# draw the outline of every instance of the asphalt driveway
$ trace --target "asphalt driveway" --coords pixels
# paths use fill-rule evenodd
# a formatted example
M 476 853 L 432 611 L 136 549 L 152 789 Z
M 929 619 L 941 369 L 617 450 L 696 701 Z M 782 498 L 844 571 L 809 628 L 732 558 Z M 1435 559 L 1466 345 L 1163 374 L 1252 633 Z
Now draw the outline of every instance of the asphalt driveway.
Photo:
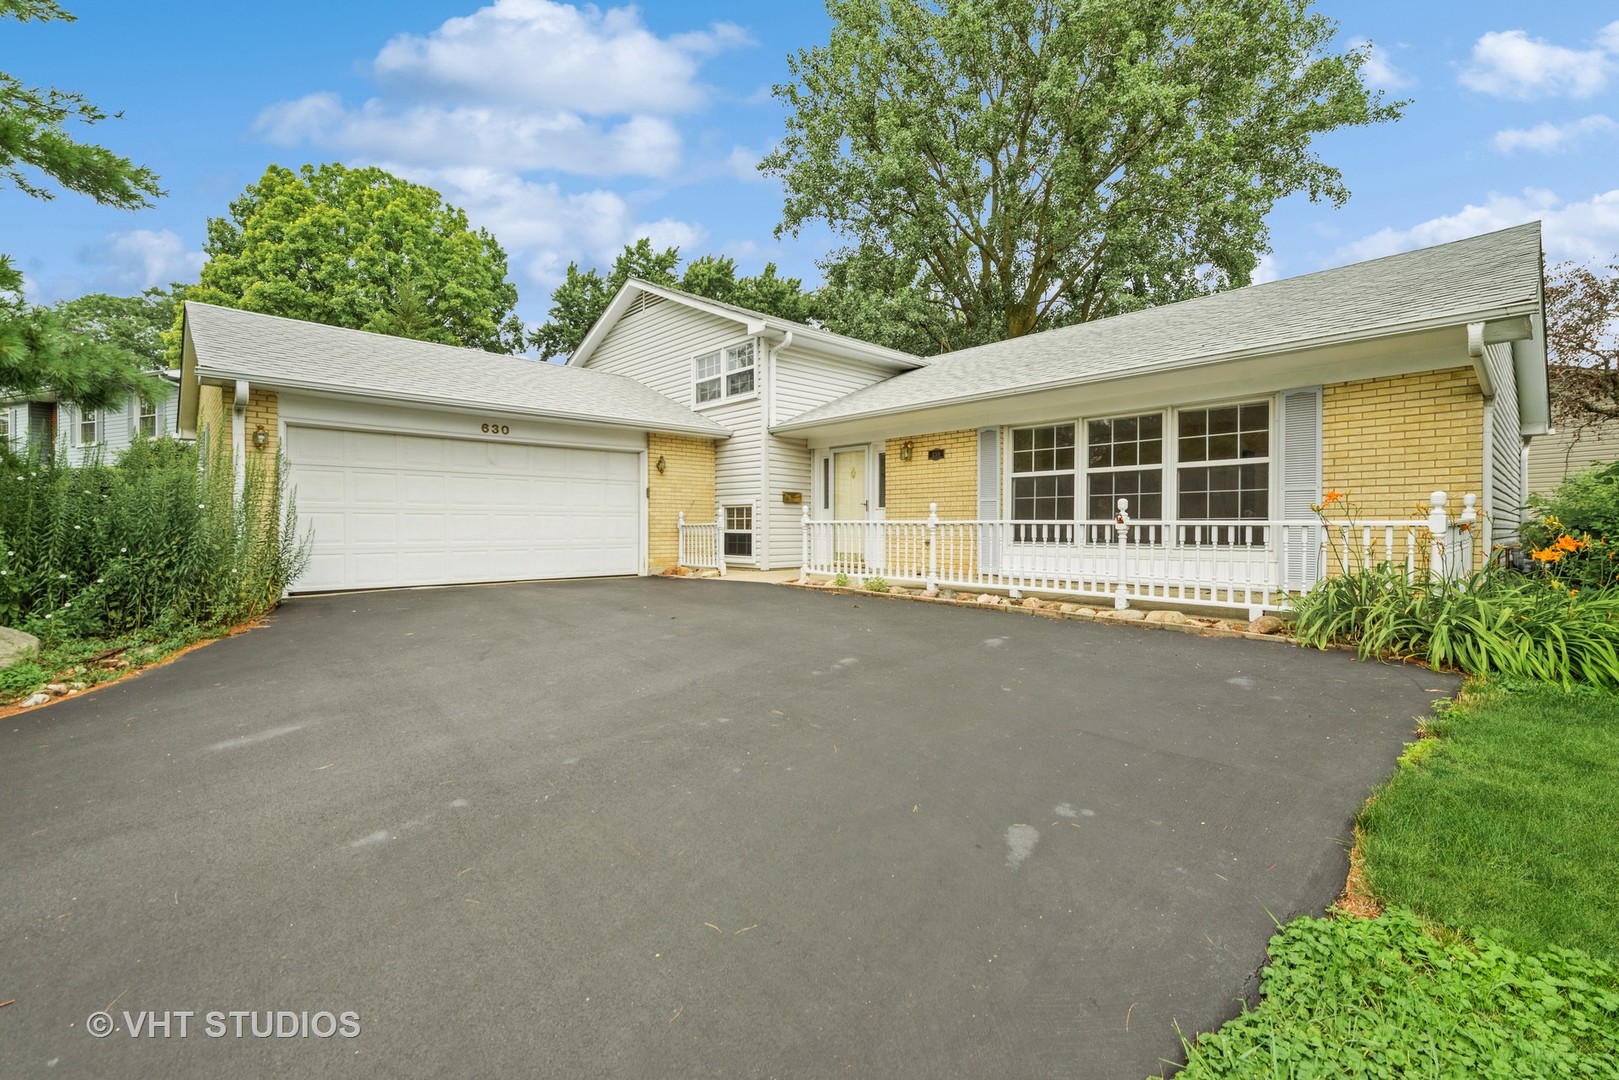
M 1328 905 L 1344 883 L 1351 816 L 1451 679 L 1282 646 L 741 584 L 639 579 L 296 598 L 265 627 L 97 693 L 0 721 L 0 1002 L 0 1076 L 37 1076 L 1076 1077 L 1142 1077 L 1181 1055 L 1178 1036 L 1218 1025 L 1252 989 L 1273 921 Z M 89 1016 L 105 1009 L 113 1031 L 97 1039 Z

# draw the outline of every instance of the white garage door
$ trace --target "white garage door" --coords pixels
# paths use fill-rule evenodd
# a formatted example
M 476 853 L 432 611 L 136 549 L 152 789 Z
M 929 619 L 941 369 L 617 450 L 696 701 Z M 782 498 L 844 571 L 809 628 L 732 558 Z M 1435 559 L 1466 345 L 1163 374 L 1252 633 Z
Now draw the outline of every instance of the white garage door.
M 632 453 L 295 426 L 287 427 L 286 450 L 301 530 L 313 529 L 311 558 L 293 591 L 632 574 L 639 572 L 641 487 L 639 455 Z

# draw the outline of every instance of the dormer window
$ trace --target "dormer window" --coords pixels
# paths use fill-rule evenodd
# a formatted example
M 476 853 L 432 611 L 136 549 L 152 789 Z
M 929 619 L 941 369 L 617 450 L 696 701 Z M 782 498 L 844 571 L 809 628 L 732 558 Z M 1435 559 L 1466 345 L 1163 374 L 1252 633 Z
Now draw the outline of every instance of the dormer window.
M 755 348 L 752 340 L 742 344 L 700 355 L 694 359 L 694 402 L 699 405 L 753 394 L 755 389 Z

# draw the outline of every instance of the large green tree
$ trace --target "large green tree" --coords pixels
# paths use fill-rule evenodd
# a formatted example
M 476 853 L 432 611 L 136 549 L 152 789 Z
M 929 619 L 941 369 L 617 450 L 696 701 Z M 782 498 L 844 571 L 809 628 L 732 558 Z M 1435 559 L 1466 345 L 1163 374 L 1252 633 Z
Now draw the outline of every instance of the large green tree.
M 103 205 L 132 210 L 145 207 L 162 194 L 157 177 L 148 169 L 102 147 L 76 140 L 69 132 L 68 124 L 94 125 L 109 116 L 79 94 L 52 88 L 34 88 L 0 71 L 0 190 L 11 187 L 30 197 L 49 201 L 56 195 L 53 186 L 88 196 Z M 25 304 L 22 294 L 22 277 L 5 254 L 0 253 L 0 396 L 53 396 L 95 407 L 114 404 L 133 393 L 153 394 L 161 390 L 137 355 L 114 345 L 78 334 L 59 313 Z M 72 21 L 73 17 L 52 0 L 0 0 L 0 21 Z
M 678 247 L 658 249 L 646 237 L 624 247 L 605 276 L 594 268 L 581 271 L 577 263 L 570 263 L 564 280 L 554 292 L 547 322 L 534 331 L 529 342 L 545 357 L 572 354 L 625 282 L 633 277 L 794 321 L 803 321 L 813 314 L 812 297 L 804 292 L 800 279 L 780 277 L 774 264 L 768 262 L 759 275 L 738 277 L 734 259 L 709 254 L 690 260 L 680 274 L 675 273 L 681 261 Z
M 514 352 L 522 347 L 522 328 L 514 313 L 518 291 L 507 279 L 507 255 L 487 229 L 471 229 L 464 211 L 446 204 L 435 190 L 402 179 L 377 168 L 325 164 L 292 170 L 274 165 L 229 206 L 228 215 L 208 220 L 205 265 L 198 285 L 187 292 L 187 299 L 356 329 L 408 326 L 421 339 L 500 352 Z
M 175 284 L 168 289 L 152 287 L 135 296 L 117 296 L 100 293 L 89 294 L 55 304 L 54 308 L 67 329 L 93 340 L 122 349 L 140 358 L 147 368 L 161 368 L 165 360 L 164 334 L 174 323 L 179 305 L 186 291 L 186 286 Z
M 855 260 L 855 278 L 906 276 L 915 296 L 902 313 L 921 337 L 956 348 L 1246 284 L 1269 242 L 1265 218 L 1276 200 L 1296 192 L 1342 204 L 1349 193 L 1339 170 L 1321 160 L 1311 145 L 1320 133 L 1397 118 L 1404 102 L 1387 103 L 1361 81 L 1367 49 L 1334 49 L 1335 24 L 1298 0 L 826 0 L 834 25 L 829 44 L 801 51 L 789 60 L 793 80 L 774 89 L 789 111 L 785 138 L 760 166 L 786 187 L 780 235 L 822 220 L 847 242 L 824 270 Z

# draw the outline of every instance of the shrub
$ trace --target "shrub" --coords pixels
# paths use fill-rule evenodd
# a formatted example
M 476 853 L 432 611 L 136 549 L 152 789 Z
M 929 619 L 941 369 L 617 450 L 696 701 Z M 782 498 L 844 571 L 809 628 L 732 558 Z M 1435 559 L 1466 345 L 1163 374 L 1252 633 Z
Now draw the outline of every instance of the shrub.
M 1619 970 L 1582 952 L 1553 948 L 1531 954 L 1517 952 L 1482 934 L 1471 940 L 1455 935 L 1435 936 L 1411 913 L 1396 909 L 1377 919 L 1296 919 L 1271 940 L 1261 1004 L 1187 1047 L 1189 1062 L 1182 1078 L 1277 1076 L 1389 1077 L 1394 1076 L 1619 1076 Z
M 864 587 L 867 591 L 879 593 L 885 593 L 890 591 L 890 587 L 886 581 L 880 577 L 870 577 L 865 580 Z
M 1332 644 L 1351 644 L 1362 656 L 1419 657 L 1437 669 L 1454 668 L 1479 677 L 1494 673 L 1542 681 L 1619 688 L 1619 591 L 1579 591 L 1541 577 L 1490 569 L 1461 579 L 1408 581 L 1402 567 L 1386 563 L 1327 579 L 1293 602 L 1297 612 L 1293 635 L 1301 644 L 1324 648 Z
M 67 466 L 43 457 L 0 453 L 0 623 L 19 626 L 49 643 L 67 638 L 113 637 L 139 629 L 231 625 L 253 618 L 274 606 L 305 560 L 292 505 L 283 502 L 284 464 L 248 460 L 239 496 L 228 454 L 210 452 L 201 463 L 196 449 L 164 440 L 138 442 L 114 465 Z
M 850 583 L 850 579 L 848 575 L 840 572 L 831 579 L 831 584 L 836 587 L 848 587 Z
M 1619 462 L 1574 472 L 1549 496 L 1531 495 L 1529 505 L 1531 519 L 1522 526 L 1522 535 L 1534 558 L 1559 582 L 1578 589 L 1609 588 L 1619 584 Z

